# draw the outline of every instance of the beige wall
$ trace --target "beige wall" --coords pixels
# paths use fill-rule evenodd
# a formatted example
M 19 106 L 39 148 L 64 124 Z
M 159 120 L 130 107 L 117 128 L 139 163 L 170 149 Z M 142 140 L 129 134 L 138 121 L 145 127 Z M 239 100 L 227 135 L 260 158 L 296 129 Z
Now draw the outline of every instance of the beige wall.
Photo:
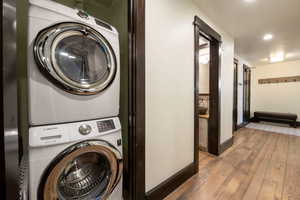
M 234 41 L 231 36 L 228 35 L 224 33 L 222 35 L 222 42 L 223 40 L 222 46 L 221 69 L 221 82 L 220 86 L 221 90 L 221 129 L 220 127 L 221 135 L 221 144 L 232 137 L 232 121 L 233 115 L 232 117 L 233 111 L 233 72 L 234 64 L 233 66 L 234 54 Z M 223 33 L 220 30 L 219 33 Z
M 152 0 L 146 2 L 146 191 L 150 190 L 185 167 L 193 162 L 194 138 L 194 98 L 194 29 L 193 24 L 194 16 L 197 15 L 207 22 L 222 35 L 222 51 L 223 49 L 221 71 L 222 77 L 220 87 L 222 88 L 221 99 L 221 142 L 229 139 L 232 135 L 233 73 L 233 58 L 234 46 L 233 39 L 216 26 L 210 21 L 205 16 L 192 0 Z
M 291 76 L 295 76 L 300 75 L 300 60 L 298 61 L 286 62 L 261 66 L 252 69 L 252 77 L 251 82 L 252 86 L 251 103 L 251 107 L 252 115 L 254 111 L 263 111 L 280 112 L 289 113 L 287 112 L 298 114 L 298 117 L 300 117 L 300 108 L 299 104 L 300 100 L 300 82 L 290 83 L 267 84 L 259 85 L 258 83 L 258 79 L 265 78 L 271 78 Z
M 199 67 L 199 93 L 209 93 L 209 76 L 210 68 L 209 70 L 210 65 L 208 64 L 201 64 L 200 62 Z

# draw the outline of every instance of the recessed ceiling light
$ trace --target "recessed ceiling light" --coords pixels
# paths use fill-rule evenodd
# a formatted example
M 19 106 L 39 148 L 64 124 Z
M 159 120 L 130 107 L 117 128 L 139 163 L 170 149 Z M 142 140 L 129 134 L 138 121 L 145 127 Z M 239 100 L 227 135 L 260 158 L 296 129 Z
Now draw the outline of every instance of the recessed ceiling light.
M 273 35 L 268 33 L 267 35 L 266 33 L 263 37 L 263 40 L 267 41 L 273 39 Z
M 257 1 L 255 0 L 244 0 L 245 2 L 250 3 Z
M 270 57 L 270 62 L 272 63 L 279 62 L 283 61 L 285 56 L 284 57 L 284 52 L 279 52 L 275 54 L 272 54 Z

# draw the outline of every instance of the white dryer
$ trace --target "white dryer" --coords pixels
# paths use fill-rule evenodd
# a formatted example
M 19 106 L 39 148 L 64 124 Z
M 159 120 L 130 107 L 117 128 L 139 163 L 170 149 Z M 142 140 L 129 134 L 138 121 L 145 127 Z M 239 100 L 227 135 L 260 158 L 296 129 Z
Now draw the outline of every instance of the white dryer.
M 119 113 L 120 68 L 119 57 L 119 38 L 117 30 L 110 25 L 93 17 L 82 11 L 70 8 L 49 0 L 29 0 L 28 55 L 28 71 L 29 121 L 31 125 L 41 125 L 88 120 L 117 116 Z
M 122 170 L 123 166 L 122 157 L 122 149 L 121 128 L 120 123 L 118 118 L 109 118 L 107 119 L 64 124 L 36 127 L 30 128 L 29 133 L 29 183 L 30 193 L 29 191 L 30 200 L 67 200 L 71 199 L 82 200 L 122 200 Z

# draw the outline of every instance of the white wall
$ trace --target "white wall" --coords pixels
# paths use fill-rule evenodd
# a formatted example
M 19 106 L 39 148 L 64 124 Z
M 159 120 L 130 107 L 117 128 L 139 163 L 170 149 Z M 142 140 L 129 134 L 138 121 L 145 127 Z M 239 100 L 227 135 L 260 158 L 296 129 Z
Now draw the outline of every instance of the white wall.
M 238 115 L 237 124 L 239 125 L 243 123 L 243 85 L 244 87 L 243 78 L 243 65 L 247 65 L 248 67 L 252 67 L 252 65 L 244 59 L 243 58 L 238 56 L 239 55 L 235 55 L 235 58 L 238 59 L 238 107 Z
M 146 191 L 150 190 L 185 167 L 193 162 L 194 134 L 194 111 L 193 109 L 194 103 L 194 29 L 193 24 L 194 16 L 197 15 L 208 23 L 218 32 L 222 35 L 223 44 L 222 45 L 223 52 L 222 56 L 221 75 L 221 86 L 222 90 L 221 97 L 221 141 L 223 142 L 232 136 L 233 72 L 233 67 L 234 43 L 232 38 L 217 27 L 205 17 L 192 0 L 151 0 L 146 2 Z
M 285 77 L 292 76 L 300 76 L 300 59 L 299 61 L 283 62 L 284 63 L 271 64 L 263 66 L 258 66 L 254 69 L 252 69 L 251 88 L 251 111 L 252 115 L 254 111 L 267 111 L 274 112 L 293 113 L 297 114 L 300 119 L 300 108 L 299 104 L 300 100 L 300 82 L 285 83 L 271 84 L 258 84 L 258 79 L 269 78 Z

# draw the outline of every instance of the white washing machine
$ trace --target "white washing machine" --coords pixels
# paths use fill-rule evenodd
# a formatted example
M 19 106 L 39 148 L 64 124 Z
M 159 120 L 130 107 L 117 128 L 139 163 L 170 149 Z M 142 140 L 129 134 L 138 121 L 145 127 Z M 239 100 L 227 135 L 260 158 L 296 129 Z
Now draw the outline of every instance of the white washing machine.
M 88 120 L 118 116 L 119 112 L 120 69 L 119 54 L 119 38 L 117 30 L 110 25 L 100 20 L 93 17 L 82 11 L 70 8 L 49 0 L 29 0 L 28 55 L 28 85 L 29 107 L 29 121 L 31 125 L 41 125 Z
M 118 118 L 109 118 L 107 119 L 64 124 L 35 127 L 29 129 L 29 182 L 30 200 L 68 200 L 72 199 L 81 200 L 122 200 L 122 171 L 123 167 L 122 154 L 121 126 Z

